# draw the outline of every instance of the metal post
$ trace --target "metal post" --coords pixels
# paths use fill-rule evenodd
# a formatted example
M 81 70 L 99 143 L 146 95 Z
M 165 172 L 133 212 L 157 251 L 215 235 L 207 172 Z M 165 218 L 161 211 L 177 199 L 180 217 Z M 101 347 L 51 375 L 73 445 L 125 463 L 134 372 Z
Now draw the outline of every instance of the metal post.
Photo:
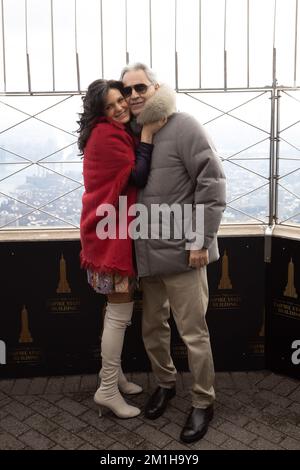
M 53 0 L 50 0 L 51 16 L 51 37 L 52 55 L 52 86 L 54 92 L 55 90 L 55 69 L 54 50 L 54 29 L 53 10 Z
M 175 38 L 174 44 L 175 44 L 175 66 L 175 85 L 176 93 L 178 90 L 178 60 L 177 41 L 177 0 L 175 0 L 175 9 L 174 13 L 175 17 L 175 26 L 174 30 Z
M 28 18 L 27 4 L 27 0 L 25 0 L 25 33 L 26 53 L 26 57 L 27 71 L 28 91 L 31 95 L 31 84 L 30 65 L 30 59 L 28 49 Z
M 298 0 L 296 0 L 296 4 L 295 19 L 295 37 L 294 56 L 294 86 L 296 86 L 297 76 L 297 46 L 298 28 Z
M 224 19 L 224 60 L 224 90 L 228 89 L 227 88 L 227 57 L 226 42 L 226 38 L 227 20 L 227 0 L 225 0 Z
M 275 0 L 274 7 L 274 12 L 273 31 L 273 55 L 272 74 L 272 86 L 275 87 L 276 85 L 276 46 L 275 48 L 276 44 L 276 14 L 277 0 Z
M 251 87 L 250 86 L 250 63 L 249 65 L 250 60 L 250 56 L 249 52 L 250 46 L 250 11 L 249 0 L 247 0 L 247 88 Z
M 276 49 L 275 45 L 276 29 L 276 0 L 275 0 L 274 7 L 273 37 L 273 51 L 272 74 L 272 81 L 271 104 L 271 114 L 270 137 L 270 169 L 269 176 L 270 180 L 269 193 L 269 224 L 270 226 L 274 224 L 276 220 L 275 197 L 276 180 L 275 175 L 275 171 L 276 163 L 275 165 L 276 153 L 275 149 L 276 141 L 276 135 L 275 128 L 277 129 L 275 122 L 276 118 L 276 111 L 277 93 L 276 87 L 277 83 L 276 76 Z
M 103 79 L 104 77 L 104 52 L 103 33 L 103 7 L 102 0 L 100 0 L 100 16 L 101 34 L 101 75 Z
M 75 53 L 76 64 L 77 84 L 77 88 L 79 93 L 81 93 L 80 76 L 80 66 L 78 48 L 77 29 L 77 0 L 75 0 L 74 3 L 74 25 Z
M 199 0 L 199 87 L 201 90 L 202 84 L 202 55 L 201 57 L 202 49 L 201 51 L 202 45 L 201 43 L 202 39 L 202 0 Z
M 149 0 L 149 33 L 150 51 L 150 68 L 152 68 L 152 4 L 151 0 Z
M 278 224 L 278 190 L 279 168 L 279 159 L 280 151 L 279 153 L 280 141 L 280 102 L 281 94 L 280 90 L 277 90 L 276 101 L 276 123 L 275 146 L 276 150 L 275 151 L 275 165 L 274 186 L 275 186 L 274 191 L 274 222 Z
M 125 41 L 126 61 L 126 65 L 130 64 L 129 63 L 129 59 L 128 44 L 128 13 L 127 0 L 125 0 Z
M 2 46 L 3 64 L 3 74 L 4 88 L 4 92 L 6 92 L 6 66 L 5 47 L 5 38 L 4 19 L 4 11 L 3 0 L 1 0 L 1 6 L 2 24 Z
M 274 222 L 274 145 L 275 113 L 275 92 L 274 88 L 271 92 L 271 110 L 270 133 L 270 152 L 269 158 L 270 156 L 269 167 L 269 225 L 272 226 Z

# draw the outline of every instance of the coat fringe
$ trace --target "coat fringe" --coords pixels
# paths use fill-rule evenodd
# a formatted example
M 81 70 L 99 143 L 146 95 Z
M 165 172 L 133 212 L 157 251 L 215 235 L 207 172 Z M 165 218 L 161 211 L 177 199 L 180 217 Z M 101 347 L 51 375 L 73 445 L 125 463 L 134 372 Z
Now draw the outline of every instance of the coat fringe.
M 115 266 L 113 267 L 105 265 L 96 265 L 92 262 L 86 259 L 81 252 L 80 255 L 80 262 L 81 268 L 86 270 L 90 270 L 94 272 L 106 274 L 118 274 L 123 277 L 133 277 L 137 276 L 135 271 L 127 270 L 122 270 Z

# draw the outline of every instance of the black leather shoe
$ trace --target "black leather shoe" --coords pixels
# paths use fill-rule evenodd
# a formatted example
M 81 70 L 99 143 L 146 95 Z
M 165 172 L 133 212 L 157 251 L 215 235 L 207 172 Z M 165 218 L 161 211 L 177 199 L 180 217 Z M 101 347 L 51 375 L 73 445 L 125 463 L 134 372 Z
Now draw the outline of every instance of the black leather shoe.
M 213 405 L 211 405 L 205 409 L 196 408 L 192 407 L 192 409 L 188 417 L 185 425 L 180 435 L 180 439 L 184 442 L 190 443 L 198 440 L 202 438 L 206 434 L 208 427 L 209 423 L 213 417 Z
M 174 387 L 170 389 L 158 387 L 154 393 L 150 397 L 145 407 L 145 417 L 149 419 L 156 419 L 161 416 L 164 412 L 167 406 L 168 401 L 175 396 L 176 392 L 176 388 Z

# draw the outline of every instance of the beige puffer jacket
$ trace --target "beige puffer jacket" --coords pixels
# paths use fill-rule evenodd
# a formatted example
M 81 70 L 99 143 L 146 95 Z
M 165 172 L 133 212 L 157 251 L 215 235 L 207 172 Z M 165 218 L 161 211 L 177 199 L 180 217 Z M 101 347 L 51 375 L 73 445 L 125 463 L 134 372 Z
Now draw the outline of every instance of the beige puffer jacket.
M 139 192 L 138 202 L 146 206 L 149 215 L 148 222 L 149 235 L 152 231 L 157 234 L 161 225 L 155 227 L 151 216 L 151 205 L 156 204 L 179 204 L 184 214 L 184 204 L 193 204 L 194 212 L 197 204 L 204 204 L 204 247 L 209 248 L 209 262 L 216 261 L 219 257 L 217 238 L 217 233 L 226 204 L 225 191 L 225 175 L 219 158 L 213 145 L 202 126 L 191 115 L 175 112 L 175 93 L 166 86 L 161 86 L 152 98 L 148 100 L 143 111 L 137 120 L 141 124 L 154 121 L 165 116 L 169 116 L 167 124 L 155 135 L 152 157 L 151 169 L 146 187 Z M 186 243 L 190 240 L 184 235 L 180 239 L 172 237 L 172 231 L 169 239 L 156 238 L 140 239 L 135 240 L 135 246 L 139 277 L 178 273 L 192 270 L 188 265 L 189 252 Z

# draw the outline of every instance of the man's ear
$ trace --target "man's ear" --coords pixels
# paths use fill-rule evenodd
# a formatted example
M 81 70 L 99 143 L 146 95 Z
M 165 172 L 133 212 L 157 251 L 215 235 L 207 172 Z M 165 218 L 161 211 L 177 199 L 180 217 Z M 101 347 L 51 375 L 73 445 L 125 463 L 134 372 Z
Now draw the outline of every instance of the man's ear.
M 157 82 L 154 87 L 155 87 L 155 90 L 157 90 L 160 86 Z

